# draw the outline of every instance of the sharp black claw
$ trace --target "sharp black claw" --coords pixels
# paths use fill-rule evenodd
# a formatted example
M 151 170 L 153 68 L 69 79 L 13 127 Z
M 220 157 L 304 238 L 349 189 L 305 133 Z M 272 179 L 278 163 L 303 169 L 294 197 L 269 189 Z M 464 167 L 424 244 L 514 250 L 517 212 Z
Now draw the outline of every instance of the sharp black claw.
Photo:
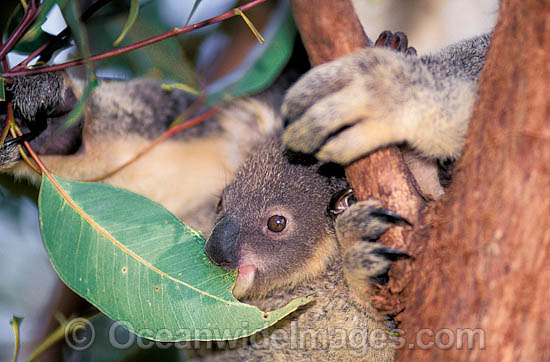
M 396 50 L 400 52 L 405 52 L 408 46 L 408 39 L 406 35 L 402 32 L 396 32 L 392 38 L 391 41 L 391 48 Z
M 387 222 L 392 223 L 398 225 L 405 225 L 412 226 L 414 225 L 405 218 L 391 211 L 386 209 L 381 208 L 373 211 L 371 214 L 372 215 L 380 218 Z
M 380 256 L 392 262 L 392 263 L 400 259 L 411 258 L 410 254 L 391 248 L 382 247 L 371 250 L 371 254 L 375 254 Z M 388 264 L 384 271 L 380 275 L 372 276 L 368 279 L 372 282 L 377 284 L 384 285 L 388 283 L 389 279 L 388 272 L 392 264 Z
M 387 31 L 382 32 L 379 36 L 375 43 L 375 46 L 378 47 L 382 46 L 387 47 L 388 45 L 387 43 L 389 39 L 393 36 L 393 33 L 390 31 L 385 30 Z
M 5 141 L 3 145 L 5 147 L 15 144 L 21 144 L 22 142 L 31 140 L 36 137 L 35 136 L 33 133 L 27 133 L 15 138 L 13 138 L 6 140 Z
M 412 257 L 408 254 L 404 252 L 395 249 L 389 248 L 382 247 L 374 249 L 370 252 L 373 254 L 376 254 L 384 257 L 393 262 L 394 261 L 401 259 L 407 258 L 411 258 Z

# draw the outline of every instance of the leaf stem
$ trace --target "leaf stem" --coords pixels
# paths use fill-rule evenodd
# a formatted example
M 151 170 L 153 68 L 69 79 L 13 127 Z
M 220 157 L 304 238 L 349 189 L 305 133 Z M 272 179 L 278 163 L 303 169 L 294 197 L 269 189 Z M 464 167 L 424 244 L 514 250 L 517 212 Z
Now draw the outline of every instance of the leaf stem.
M 264 39 L 260 32 L 258 31 L 254 25 L 250 20 L 239 8 L 233 10 L 236 15 L 242 16 L 241 17 L 247 25 L 251 31 L 257 39 L 259 43 L 263 45 L 264 43 Z
M 9 323 L 12 327 L 14 333 L 15 341 L 14 355 L 13 362 L 17 362 L 20 350 L 20 326 L 23 319 L 22 317 L 13 316 Z

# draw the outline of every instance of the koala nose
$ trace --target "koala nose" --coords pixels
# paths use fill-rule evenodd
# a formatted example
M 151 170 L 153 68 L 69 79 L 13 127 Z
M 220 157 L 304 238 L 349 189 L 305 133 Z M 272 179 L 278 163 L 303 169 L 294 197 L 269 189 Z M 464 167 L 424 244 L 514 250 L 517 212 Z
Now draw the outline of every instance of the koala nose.
M 215 226 L 205 245 L 205 252 L 209 259 L 216 265 L 221 266 L 225 269 L 234 269 L 238 267 L 239 252 L 237 246 L 238 238 L 240 231 L 240 227 L 236 219 L 230 215 L 226 215 L 221 218 Z

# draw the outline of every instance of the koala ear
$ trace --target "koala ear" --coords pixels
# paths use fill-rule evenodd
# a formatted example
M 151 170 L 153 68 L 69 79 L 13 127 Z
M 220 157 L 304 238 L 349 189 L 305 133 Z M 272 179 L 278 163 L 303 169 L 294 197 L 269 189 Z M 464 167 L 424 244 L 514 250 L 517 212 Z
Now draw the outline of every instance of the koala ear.
M 334 194 L 331 199 L 329 206 L 329 213 L 334 216 L 338 215 L 345 211 L 351 205 L 356 202 L 353 192 L 352 188 L 346 188 Z

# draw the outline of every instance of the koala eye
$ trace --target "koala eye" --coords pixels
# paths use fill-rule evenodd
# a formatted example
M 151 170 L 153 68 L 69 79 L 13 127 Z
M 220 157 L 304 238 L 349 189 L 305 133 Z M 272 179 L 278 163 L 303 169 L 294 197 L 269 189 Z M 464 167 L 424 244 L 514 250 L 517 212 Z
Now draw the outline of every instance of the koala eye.
M 267 224 L 269 230 L 273 232 L 280 232 L 284 230 L 287 222 L 285 217 L 278 215 L 273 215 L 268 219 Z
M 337 215 L 343 212 L 350 206 L 355 202 L 355 200 L 352 189 L 344 189 L 333 196 L 330 203 L 329 210 L 332 215 Z
M 216 209 L 216 213 L 218 214 L 223 211 L 223 208 L 222 199 L 220 198 L 217 204 Z

